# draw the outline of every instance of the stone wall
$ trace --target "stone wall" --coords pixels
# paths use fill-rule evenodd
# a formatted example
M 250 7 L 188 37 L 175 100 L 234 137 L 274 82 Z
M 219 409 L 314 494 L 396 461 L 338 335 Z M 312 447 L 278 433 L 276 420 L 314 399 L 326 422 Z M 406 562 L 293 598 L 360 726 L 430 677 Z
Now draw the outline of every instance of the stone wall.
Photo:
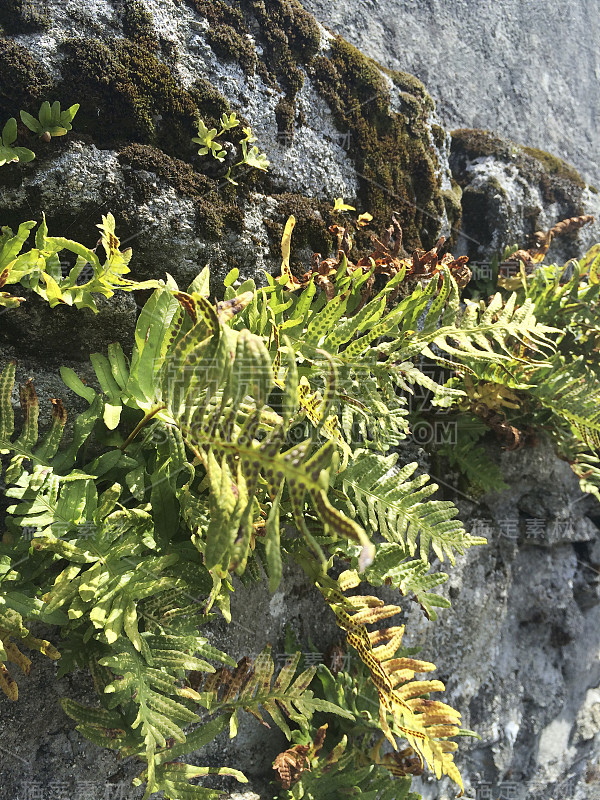
M 595 0 L 581 0 L 577 3 L 539 2 L 524 3 L 517 0 L 350 0 L 344 3 L 321 0 L 302 0 L 302 5 L 316 15 L 317 19 L 387 67 L 409 71 L 423 81 L 435 100 L 443 124 L 450 128 L 486 128 L 526 145 L 542 148 L 576 165 L 588 182 L 599 183 L 600 141 L 598 134 L 600 99 L 600 68 L 597 45 L 600 21 Z

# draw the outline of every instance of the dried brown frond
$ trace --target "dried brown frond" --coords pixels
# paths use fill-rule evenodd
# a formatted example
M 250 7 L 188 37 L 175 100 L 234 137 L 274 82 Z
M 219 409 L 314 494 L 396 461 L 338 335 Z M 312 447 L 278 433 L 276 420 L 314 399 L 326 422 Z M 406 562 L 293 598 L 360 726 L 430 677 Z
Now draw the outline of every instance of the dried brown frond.
M 273 768 L 278 773 L 277 778 L 281 783 L 283 789 L 290 789 L 291 786 L 298 781 L 303 771 L 310 770 L 310 763 L 312 759 L 316 757 L 322 748 L 324 741 L 328 725 L 324 724 L 317 731 L 312 743 L 308 745 L 296 745 L 277 755 L 273 764 Z
M 536 265 L 543 261 L 554 238 L 561 235 L 575 232 L 585 225 L 595 221 L 594 215 L 581 215 L 562 220 L 547 231 L 537 231 L 534 235 L 535 245 L 527 250 L 519 249 L 500 265 L 499 271 L 507 271 L 523 262 L 526 273 L 532 272 Z M 505 288 L 517 288 L 511 284 L 505 284 Z
M 278 773 L 277 777 L 281 784 L 283 789 L 288 790 L 300 777 L 307 767 L 307 754 L 309 749 L 309 745 L 296 745 L 277 755 L 274 761 L 273 768 Z
M 585 225 L 594 221 L 594 215 L 580 215 L 580 216 L 568 218 L 557 223 L 550 230 L 546 232 L 539 231 L 534 234 L 536 241 L 536 248 L 530 251 L 532 254 L 536 263 L 541 262 L 548 250 L 553 239 L 557 236 L 574 232 L 578 230 Z
M 519 449 L 525 444 L 526 436 L 518 429 L 507 422 L 504 414 L 493 411 L 484 403 L 479 402 L 474 404 L 472 410 L 478 416 L 494 431 L 505 444 L 504 449 L 511 451 Z
M 376 289 L 376 279 L 380 277 L 388 281 L 402 271 L 406 280 L 430 278 L 445 268 L 449 269 L 460 288 L 464 288 L 471 279 L 471 270 L 467 267 L 468 257 L 462 256 L 455 260 L 451 254 L 440 255 L 446 239 L 442 236 L 429 252 L 417 248 L 410 257 L 402 247 L 402 229 L 396 217 L 392 216 L 391 224 L 379 238 L 371 233 L 372 252 L 353 263 L 350 259 L 352 240 L 349 227 L 335 224 L 328 229 L 336 238 L 336 255 L 322 260 L 320 252 L 313 254 L 309 271 L 304 274 L 300 280 L 292 275 L 289 266 L 290 239 L 293 226 L 293 217 L 288 220 L 282 242 L 282 274 L 287 278 L 286 287 L 290 292 L 303 288 L 312 280 L 325 294 L 328 302 L 336 296 L 335 278 L 343 264 L 347 276 L 357 271 L 370 274 L 362 286 L 360 302 L 352 313 L 357 313 L 372 296 Z M 392 304 L 402 291 L 402 285 L 398 284 L 388 296 L 387 301 Z
M 371 678 L 378 691 L 380 706 L 379 720 L 382 732 L 394 749 L 398 750 L 396 737 L 399 733 L 407 741 L 422 765 L 427 764 L 437 775 L 446 774 L 463 789 L 462 780 L 451 754 L 455 747 L 447 748 L 445 738 L 459 734 L 460 713 L 444 703 L 437 701 L 431 706 L 421 695 L 444 690 L 444 684 L 438 680 L 418 681 L 413 680 L 415 669 L 393 669 L 403 662 L 393 657 L 400 646 L 404 627 L 398 626 L 376 631 L 367 631 L 366 625 L 398 614 L 402 610 L 396 606 L 380 605 L 378 598 L 356 595 L 348 598 L 343 592 L 360 584 L 360 577 L 356 571 L 346 570 L 336 582 L 323 578 L 317 585 L 335 614 L 339 626 L 346 631 L 347 641 L 355 649 L 369 670 Z M 405 663 L 424 668 L 434 665 L 409 659 Z M 394 731 L 389 727 L 388 714 L 394 719 Z

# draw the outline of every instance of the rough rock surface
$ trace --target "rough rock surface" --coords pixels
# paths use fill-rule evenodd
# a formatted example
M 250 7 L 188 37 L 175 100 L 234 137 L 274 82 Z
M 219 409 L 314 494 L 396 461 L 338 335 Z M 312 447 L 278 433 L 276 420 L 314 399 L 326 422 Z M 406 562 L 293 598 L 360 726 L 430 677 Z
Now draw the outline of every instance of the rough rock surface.
M 219 27 L 194 10 L 194 3 L 147 1 L 159 50 L 152 51 L 146 29 L 126 30 L 125 2 L 52 0 L 45 26 L 38 21 L 12 29 L 0 18 L 10 39 L 0 40 L 0 65 L 13 64 L 0 73 L 0 120 L 46 98 L 83 103 L 72 134 L 47 146 L 35 141 L 38 158 L 24 169 L 12 164 L 0 173 L 0 222 L 12 225 L 47 214 L 51 234 L 64 234 L 93 247 L 101 214 L 113 211 L 122 241 L 134 248 L 133 277 L 162 277 L 168 270 L 184 288 L 206 262 L 214 272 L 213 291 L 231 267 L 237 266 L 243 278 L 278 269 L 278 243 L 287 214 L 296 214 L 294 266 L 300 270 L 313 250 L 328 251 L 332 198 L 357 199 L 361 211 L 379 209 L 383 226 L 389 209 L 399 210 L 412 244 L 433 244 L 440 234 L 452 234 L 460 249 L 481 260 L 564 217 L 596 210 L 599 198 L 570 170 L 552 173 L 546 154 L 525 153 L 508 141 L 480 134 L 461 147 L 439 125 L 424 87 L 404 74 L 382 72 L 313 23 L 313 61 L 304 54 L 276 66 L 258 18 Z M 599 510 L 579 492 L 573 473 L 542 442 L 537 448 L 501 455 L 510 489 L 474 501 L 451 487 L 464 521 L 488 536 L 489 545 L 459 559 L 445 588 L 454 605 L 431 624 L 406 602 L 407 645 L 422 645 L 424 657 L 437 663 L 451 701 L 463 712 L 465 726 L 478 730 L 483 740 L 462 740 L 459 762 L 470 797 L 485 797 L 481 787 L 504 785 L 505 796 L 586 800 L 600 795 L 599 670 Z M 88 780 L 86 800 L 139 796 L 128 786 L 136 768 L 81 739 L 56 703 L 61 695 L 83 700 L 92 687 L 82 672 L 56 683 L 53 664 L 34 655 L 34 671 L 22 681 L 18 705 L 3 698 L 1 800 L 27 800 L 31 786 L 40 785 L 48 800 L 58 800 L 61 788 L 70 797 Z M 34 377 L 42 403 L 58 395 L 73 412 L 81 401 L 59 385 L 58 366 L 68 363 L 87 381 L 93 378 L 87 357 L 116 339 L 129 346 L 140 297 L 118 294 L 93 314 L 63 307 L 51 310 L 37 297 L 0 316 L 1 359 L 18 358 L 18 380 Z M 280 653 L 287 623 L 306 647 L 310 638 L 323 651 L 340 636 L 331 618 L 316 619 L 310 587 L 290 569 L 279 592 L 271 598 L 264 587 L 237 587 L 232 602 L 234 624 L 215 629 L 215 643 L 225 638 L 232 656 L 256 655 L 268 641 Z M 237 190 L 207 173 L 188 141 L 194 133 L 190 101 L 200 114 L 215 119 L 228 107 L 251 125 L 272 164 L 268 176 L 243 176 Z M 251 791 L 231 794 L 231 800 L 270 798 L 271 759 L 282 749 L 283 737 L 246 719 L 236 740 L 222 736 L 196 760 L 241 768 L 251 779 Z M 158 54 L 143 69 L 166 65 L 174 81 L 169 98 L 153 95 L 131 65 L 140 54 L 136 46 Z M 110 88 L 106 91 L 77 46 L 86 36 L 121 53 L 119 65 L 86 42 Z M 396 138 L 386 140 L 390 184 L 381 192 L 376 185 L 382 150 L 368 151 L 365 140 L 385 141 L 382 117 Z M 591 227 L 557 250 L 556 258 L 572 256 L 600 237 Z M 423 780 L 423 795 L 430 799 L 455 796 L 451 786 Z M 126 78 L 149 93 L 142 104 L 123 93 Z M 403 460 L 425 462 L 424 452 L 406 446 Z M 450 119 L 453 124 L 491 124 L 465 115 Z M 400 142 L 405 148 L 392 164 L 389 147 Z M 302 75 L 302 86 L 288 86 L 295 69 Z M 375 39 L 361 37 L 356 43 L 368 51 Z M 369 86 L 385 99 L 376 109 Z M 228 35 L 238 51 L 223 54 Z M 377 2 L 364 5 L 376 22 Z M 31 67 L 15 43 L 34 57 Z M 356 72 L 342 75 L 344 64 L 355 66 Z
M 433 96 L 444 125 L 450 128 L 487 128 L 523 144 L 542 148 L 576 165 L 590 183 L 600 183 L 598 121 L 600 90 L 596 43 L 600 26 L 595 0 L 582 0 L 577 3 L 524 3 L 519 0 L 482 1 L 478 0 L 349 0 L 343 3 L 326 0 L 302 0 L 303 6 L 315 14 L 317 19 L 389 68 L 406 70 L 423 81 Z
M 535 231 L 548 231 L 558 220 L 583 215 L 595 215 L 595 222 L 588 224 L 574 235 L 556 237 L 545 259 L 546 263 L 565 263 L 569 258 L 576 257 L 600 239 L 600 196 L 594 188 L 585 184 L 576 170 L 561 160 L 535 148 L 524 147 L 497 135 L 482 130 L 460 129 L 453 132 L 450 156 L 451 173 L 461 189 L 462 222 L 455 250 L 459 254 L 467 254 L 472 261 L 485 260 L 513 245 L 533 246 Z
M 501 455 L 501 466 L 509 489 L 486 495 L 476 503 L 459 496 L 458 505 L 470 531 L 486 536 L 489 545 L 477 549 L 451 569 L 446 591 L 454 606 L 435 623 L 427 623 L 414 609 L 408 614 L 407 628 L 425 653 L 435 652 L 440 675 L 454 704 L 463 711 L 465 727 L 475 729 L 483 738 L 462 746 L 461 765 L 471 787 L 470 797 L 485 797 L 486 786 L 501 795 L 528 798 L 594 798 L 600 794 L 600 784 L 591 779 L 597 767 L 600 737 L 596 688 L 600 681 L 600 634 L 598 624 L 600 585 L 597 558 L 599 514 L 596 502 L 582 495 L 567 464 L 556 459 L 544 441 L 533 447 Z M 428 798 L 452 797 L 430 780 L 422 794 Z

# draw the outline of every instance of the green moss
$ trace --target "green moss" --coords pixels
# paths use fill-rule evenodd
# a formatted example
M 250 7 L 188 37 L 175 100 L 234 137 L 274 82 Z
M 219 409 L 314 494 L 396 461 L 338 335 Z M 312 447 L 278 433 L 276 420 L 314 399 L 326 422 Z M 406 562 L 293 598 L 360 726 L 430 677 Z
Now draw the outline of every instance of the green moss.
M 298 65 L 307 65 L 317 53 L 320 45 L 320 30 L 313 16 L 303 8 L 298 0 L 243 0 L 242 4 L 247 16 L 254 18 L 258 24 L 260 44 L 263 48 L 264 58 L 268 68 L 275 77 L 281 87 L 291 101 L 303 85 L 304 75 Z
M 573 186 L 583 188 L 585 184 L 578 172 L 574 168 L 555 156 L 536 148 L 522 146 L 484 130 L 470 129 L 452 130 L 452 142 L 450 160 L 453 173 L 462 185 L 467 185 L 470 179 L 466 169 L 468 161 L 476 158 L 491 156 L 513 164 L 527 181 L 538 185 L 544 202 L 548 204 L 559 202 L 563 207 L 563 213 L 575 215 L 583 212 L 581 203 L 573 202 Z
M 241 210 L 234 202 L 226 203 L 221 200 L 219 193 L 215 191 L 211 196 L 199 199 L 196 203 L 196 222 L 198 233 L 202 238 L 215 241 L 220 240 L 226 231 L 233 231 L 241 233 L 243 226 L 243 215 Z
M 295 105 L 282 97 L 278 102 L 275 108 L 275 114 L 279 133 L 284 133 L 293 134 L 295 117 Z
M 486 184 L 489 188 L 493 190 L 502 197 L 506 197 L 506 192 L 504 188 L 498 179 L 492 176 L 487 179 Z
M 355 101 L 362 106 L 358 112 L 365 118 L 376 122 L 379 114 L 387 115 L 390 101 L 387 85 L 375 62 L 366 56 L 339 35 L 331 44 L 332 60 L 343 83 L 346 91 L 350 96 L 350 102 Z
M 32 2 L 28 0 L 2 0 L 0 7 L 0 33 L 13 34 L 25 33 L 48 29 L 50 22 L 47 0 L 36 0 Z
M 249 31 L 239 10 L 231 7 L 222 0 L 186 0 L 187 5 L 208 21 L 209 26 L 206 32 L 207 40 L 217 55 L 225 59 L 237 61 L 247 74 L 253 74 L 256 66 L 256 55 L 254 46 L 248 37 Z
M 123 23 L 124 33 L 126 37 L 140 44 L 145 44 L 153 49 L 158 49 L 158 42 L 154 28 L 153 15 L 140 0 L 124 0 Z
M 462 190 L 457 182 L 452 177 L 451 182 L 451 190 L 446 190 L 442 191 L 442 196 L 446 213 L 450 226 L 450 236 L 447 245 L 451 251 L 457 240 L 462 218 Z
M 187 4 L 208 21 L 209 26 L 205 34 L 210 45 L 220 57 L 237 60 L 246 72 L 252 73 L 255 69 L 266 84 L 282 90 L 285 95 L 286 106 L 280 106 L 277 113 L 277 120 L 280 131 L 290 131 L 290 120 L 296 116 L 295 97 L 303 85 L 304 73 L 300 67 L 310 63 L 318 51 L 320 44 L 320 29 L 313 16 L 303 8 L 298 0 L 241 0 L 232 8 L 221 0 L 186 0 Z M 251 30 L 264 52 L 257 63 L 254 47 L 248 36 Z
M 263 50 L 263 60 L 271 78 L 285 93 L 292 102 L 303 84 L 304 77 L 302 72 L 298 67 L 289 45 L 289 39 L 285 30 L 281 25 L 283 16 L 281 7 L 287 4 L 279 2 L 271 2 L 267 10 L 265 3 L 260 0 L 246 0 L 244 6 L 248 15 L 254 17 L 258 24 L 260 44 Z
M 339 90 L 342 83 L 342 79 L 335 66 L 332 60 L 324 56 L 319 55 L 314 58 L 311 67 L 311 74 L 315 88 L 331 109 L 336 119 L 338 125 L 342 130 L 345 122 L 345 104 L 339 94 Z
M 187 90 L 198 107 L 200 114 L 204 121 L 213 120 L 216 127 L 216 122 L 223 114 L 230 111 L 230 107 L 227 99 L 206 79 L 201 77 Z
M 434 123 L 431 127 L 431 131 L 435 144 L 440 150 L 444 147 L 446 140 L 446 131 L 440 126 Z
M 168 182 L 181 193 L 187 196 L 198 196 L 209 191 L 214 182 L 208 178 L 196 172 L 189 163 L 169 156 L 157 148 L 148 145 L 132 144 L 124 148 L 118 155 L 119 162 L 130 167 L 135 170 L 145 170 L 153 172 Z
M 547 173 L 567 180 L 582 188 L 586 185 L 576 169 L 559 158 L 541 149 L 523 146 L 522 151 L 536 160 L 541 163 Z
M 306 11 L 298 0 L 265 0 L 251 3 L 256 15 L 266 13 L 267 17 L 262 17 L 266 21 L 270 20 L 272 27 L 276 26 L 285 33 L 288 46 L 297 63 L 307 65 L 316 54 L 320 46 L 321 35 L 319 27 L 312 14 Z
M 413 131 L 417 128 L 422 131 L 425 129 L 424 124 L 423 103 L 416 97 L 409 93 L 401 92 L 400 97 L 402 101 L 403 109 L 403 114 L 411 120 Z
M 472 159 L 480 157 L 491 156 L 506 160 L 511 154 L 510 142 L 486 130 L 474 129 L 458 129 L 451 132 L 452 140 L 452 152 L 458 154 L 464 154 L 467 158 Z
M 199 233 L 203 238 L 217 240 L 228 230 L 242 231 L 242 214 L 236 203 L 236 194 L 233 187 L 223 187 L 216 181 L 194 171 L 193 167 L 186 162 L 169 156 L 155 147 L 139 144 L 131 144 L 122 150 L 118 156 L 119 162 L 132 168 L 125 173 L 128 181 L 140 194 L 136 199 L 140 202 L 147 200 L 148 184 L 145 179 L 138 181 L 136 175 L 139 171 L 152 172 L 167 182 L 182 194 L 193 199 L 196 210 L 196 220 Z
M 230 28 L 225 25 L 207 29 L 206 35 L 209 43 L 217 55 L 223 58 L 239 61 L 244 71 L 251 75 L 254 72 L 256 59 L 253 46 L 250 42 L 237 34 Z
M 168 152 L 189 155 L 193 153 L 191 140 L 196 124 L 198 109 L 192 95 L 180 87 L 167 65 L 163 64 L 148 48 L 127 40 L 117 42 L 110 48 L 94 39 L 74 39 L 66 42 L 63 47 L 67 55 L 62 67 L 63 81 L 59 98 L 63 103 L 80 102 L 85 98 L 77 118 L 78 130 L 91 135 L 101 145 L 129 141 L 157 144 Z
M 173 41 L 162 36 L 159 36 L 159 44 L 165 63 L 166 63 L 175 67 L 179 59 L 179 51 L 177 45 Z
M 452 132 L 452 153 L 458 155 L 463 155 L 470 159 L 486 156 L 494 156 L 500 159 L 517 162 L 520 167 L 526 169 L 528 160 L 524 156 L 534 159 L 543 169 L 547 174 L 566 180 L 582 188 L 586 185 L 576 169 L 559 158 L 543 150 L 527 146 L 522 146 L 484 130 L 470 129 L 459 129 Z
M 391 112 L 388 84 L 375 63 L 339 36 L 331 44 L 331 59 L 318 55 L 310 65 L 315 87 L 330 106 L 339 130 L 350 133 L 350 154 L 354 157 L 360 181 L 361 210 L 367 210 L 374 215 L 377 225 L 387 225 L 393 212 L 397 215 L 403 228 L 405 241 L 409 248 L 434 245 L 439 229 L 439 219 L 444 213 L 445 204 L 436 174 L 436 157 L 430 143 L 424 121 L 429 112 L 429 104 L 425 102 L 423 89 L 421 100 L 415 93 L 401 92 L 404 114 Z M 411 87 L 416 93 L 420 85 L 418 81 Z
M 43 67 L 32 58 L 27 49 L 10 40 L 0 38 L 0 124 L 4 124 L 7 118 L 13 116 L 18 119 L 19 110 L 24 109 L 35 115 L 39 110 L 39 106 L 44 99 L 51 99 L 50 94 L 53 84 L 50 76 Z
M 288 33 L 290 44 L 292 51 L 299 59 L 303 64 L 307 65 L 317 53 L 320 47 L 321 39 L 321 32 L 318 24 L 312 15 L 303 8 L 300 3 L 295 0 L 292 2 L 288 2 L 287 6 L 291 13 L 288 28 Z
M 429 110 L 434 110 L 434 102 L 421 81 L 411 74 L 397 70 L 390 70 L 383 67 L 380 69 L 390 76 L 396 86 L 404 93 L 410 94 L 419 99 L 423 106 Z

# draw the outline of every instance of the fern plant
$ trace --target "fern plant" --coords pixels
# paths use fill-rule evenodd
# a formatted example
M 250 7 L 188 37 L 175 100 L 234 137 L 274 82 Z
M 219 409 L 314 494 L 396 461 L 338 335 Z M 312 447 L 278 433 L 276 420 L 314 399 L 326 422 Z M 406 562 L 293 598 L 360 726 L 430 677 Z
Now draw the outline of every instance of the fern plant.
M 226 161 L 228 154 L 227 147 L 232 148 L 233 144 L 224 142 L 221 137 L 229 131 L 239 127 L 241 123 L 234 112 L 228 114 L 224 112 L 219 122 L 220 130 L 208 128 L 201 118 L 198 122 L 198 136 L 192 138 L 192 142 L 200 145 L 197 155 L 204 156 L 209 155 L 217 161 L 222 163 Z M 253 133 L 251 128 L 243 126 L 242 130 L 243 136 L 240 140 L 241 158 L 235 163 L 230 163 L 224 177 L 234 185 L 238 185 L 232 177 L 232 170 L 245 165 L 265 172 L 269 168 L 269 162 L 265 153 L 260 153 L 257 147 L 251 144 L 258 139 Z
M 512 256 L 521 265 L 519 277 L 499 280 L 502 293 L 506 296 L 510 289 L 519 310 L 529 305 L 539 323 L 554 327 L 554 351 L 548 354 L 546 360 L 536 364 L 530 361 L 531 341 L 525 340 L 501 369 L 471 362 L 472 374 L 448 380 L 447 386 L 467 392 L 468 399 L 457 404 L 470 412 L 497 434 L 510 449 L 522 446 L 529 436 L 541 433 L 549 435 L 559 456 L 567 460 L 580 481 L 580 488 L 600 499 L 600 472 L 597 465 L 600 446 L 600 375 L 597 356 L 600 339 L 599 271 L 600 247 L 596 244 L 579 260 L 573 259 L 563 266 L 542 263 L 550 242 L 555 235 L 578 228 L 590 221 L 590 217 L 579 217 L 560 222 L 546 234 L 537 234 L 542 244 L 531 251 L 518 250 Z M 453 455 L 457 461 L 461 459 L 460 451 L 455 450 Z M 482 470 L 493 469 L 488 460 Z
M 5 123 L 0 136 L 0 166 L 15 162 L 27 163 L 35 158 L 35 154 L 27 148 L 20 146 L 14 146 L 17 139 L 17 123 L 15 118 L 11 118 Z
M 33 132 L 37 134 L 44 141 L 49 142 L 53 136 L 63 136 L 72 129 L 72 122 L 79 108 L 79 104 L 74 104 L 66 110 L 61 112 L 59 101 L 55 101 L 51 106 L 48 101 L 44 101 L 41 106 L 37 119 L 27 112 L 21 110 L 20 115 L 22 122 Z
M 141 282 L 132 281 L 122 277 L 130 271 L 128 265 L 131 255 L 131 249 L 120 251 L 118 238 L 114 234 L 115 218 L 109 213 L 99 226 L 101 233 L 101 243 L 105 253 L 105 259 L 103 264 L 95 251 L 69 239 L 49 236 L 45 218 L 35 231 L 35 248 L 22 252 L 36 223 L 32 221 L 21 223 L 16 234 L 8 226 L 3 227 L 0 239 L 0 286 L 19 284 L 33 291 L 47 301 L 52 308 L 60 304 L 73 305 L 79 308 L 90 308 L 94 313 L 98 310 L 93 295 L 98 293 L 110 299 L 116 289 L 123 291 L 157 287 L 159 282 L 152 280 Z M 77 257 L 67 276 L 63 275 L 59 254 L 63 250 Z M 0 306 L 15 307 L 25 300 L 5 292 L 0 292 Z
M 415 764 L 463 785 L 453 757 L 460 728 L 459 712 L 427 695 L 444 689 L 442 682 L 414 679 L 434 666 L 399 655 L 402 627 L 367 629 L 402 612 L 368 594 L 347 594 L 364 583 L 389 585 L 417 599 L 430 619 L 449 602 L 434 591 L 448 576 L 431 570 L 432 556 L 450 560 L 486 540 L 466 533 L 451 502 L 432 498 L 438 487 L 412 463 L 400 465 L 394 447 L 409 435 L 408 399 L 417 385 L 431 392 L 433 404 L 446 409 L 464 400 L 482 376 L 506 376 L 510 386 L 549 367 L 560 331 L 535 317 L 535 299 L 495 296 L 489 304 L 462 305 L 455 275 L 464 263 L 418 252 L 403 260 L 388 251 L 353 265 L 343 247 L 329 265 L 300 282 L 290 272 L 291 219 L 282 243 L 282 273 L 260 288 L 250 279 L 234 289 L 236 270 L 227 277 L 224 300 L 211 303 L 208 267 L 182 292 L 173 279 L 136 285 L 124 279 L 130 254 L 120 252 L 111 217 L 101 225 L 107 261 L 102 266 L 93 251 L 62 239 L 51 240 L 42 225 L 33 255 L 18 256 L 26 230 L 9 247 L 9 275 L 49 299 L 91 307 L 92 293 L 152 286 L 155 290 L 138 317 L 131 358 L 118 343 L 91 357 L 99 389 L 86 385 L 72 370 L 62 369 L 63 381 L 89 405 L 75 420 L 70 442 L 61 445 L 67 412 L 54 400 L 52 425 L 40 441 L 37 398 L 31 382 L 19 390 L 24 429 L 15 437 L 11 399 L 15 364 L 5 365 L 0 382 L 0 451 L 6 458 L 5 480 L 10 504 L 0 551 L 1 634 L 7 659 L 25 665 L 11 639 L 58 657 L 50 644 L 30 638 L 27 625 L 36 619 L 63 627 L 59 675 L 77 666 L 91 669 L 99 704 L 87 708 L 65 698 L 64 710 L 77 721 L 80 732 L 96 743 L 140 759 L 146 798 L 158 790 L 173 800 L 218 796 L 191 781 L 215 771 L 244 780 L 237 769 L 197 767 L 179 761 L 227 728 L 235 735 L 239 709 L 270 718 L 287 736 L 308 741 L 314 712 L 327 712 L 355 724 L 360 712 L 309 690 L 314 669 L 295 676 L 298 657 L 273 679 L 273 663 L 267 650 L 251 665 L 209 645 L 198 629 L 219 613 L 229 622 L 233 574 L 246 581 L 265 572 L 272 592 L 279 586 L 285 559 L 304 569 L 365 668 L 376 693 L 380 712 L 373 724 L 402 757 L 388 773 L 406 778 Z M 93 282 L 85 288 L 37 277 L 29 270 L 35 260 L 49 264 L 62 247 L 94 266 Z M 374 750 L 360 782 L 375 796 L 389 763 Z M 419 368 L 423 357 L 460 371 L 460 385 L 435 380 Z M 340 763 L 339 786 L 344 786 L 344 749 L 341 744 L 330 764 Z M 384 263 L 388 279 L 378 291 L 372 278 Z M 402 779 L 394 791 L 409 797 L 409 781 Z M 346 568 L 334 579 L 334 559 Z M 4 671 L 6 693 L 15 698 Z

